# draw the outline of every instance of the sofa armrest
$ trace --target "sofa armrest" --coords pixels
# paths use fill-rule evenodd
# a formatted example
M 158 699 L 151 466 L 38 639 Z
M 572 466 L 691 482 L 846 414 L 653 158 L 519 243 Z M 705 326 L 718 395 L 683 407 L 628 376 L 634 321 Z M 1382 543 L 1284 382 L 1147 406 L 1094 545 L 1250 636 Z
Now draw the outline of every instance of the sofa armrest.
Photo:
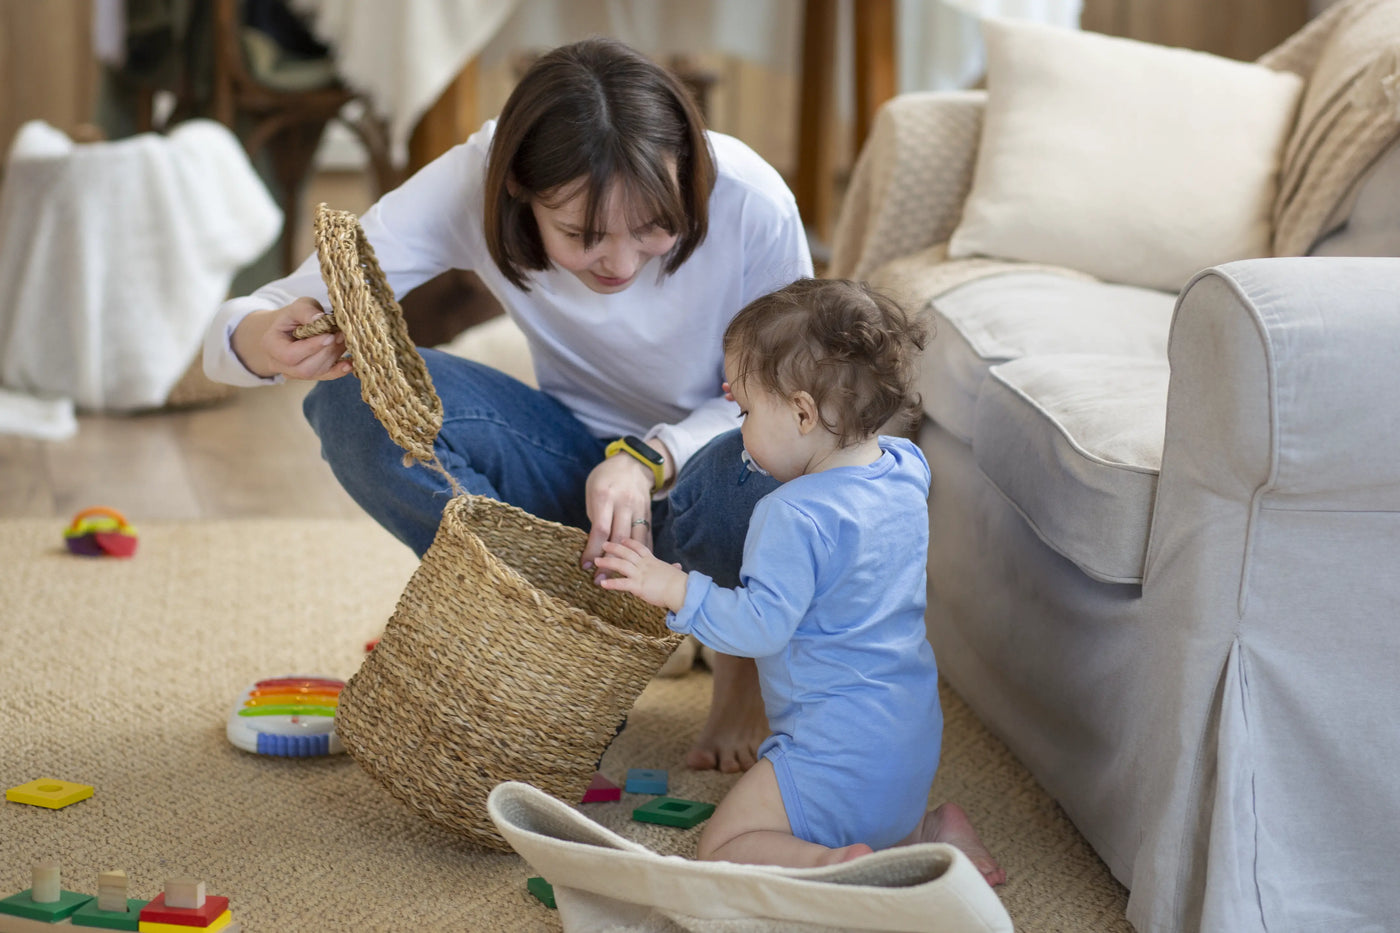
M 1209 553 L 1213 547 L 1241 556 L 1228 567 L 1243 610 L 1250 586 L 1250 566 L 1257 558 L 1262 513 L 1400 513 L 1400 369 L 1393 352 L 1400 343 L 1400 259 L 1298 257 L 1240 261 L 1205 270 L 1190 280 L 1178 300 L 1168 348 L 1171 373 L 1162 461 L 1145 568 L 1145 584 L 1183 553 Z M 1228 565 L 1198 568 L 1201 573 L 1223 574 Z
M 1272 508 L 1335 510 L 1400 510 L 1400 370 L 1394 351 L 1400 344 L 1400 258 L 1290 258 L 1238 261 L 1199 273 L 1183 290 L 1172 326 L 1169 355 L 1172 370 L 1165 457 L 1177 443 L 1191 460 L 1163 464 L 1164 473 L 1174 465 L 1204 471 L 1196 480 L 1219 486 L 1232 476 L 1258 505 Z
M 947 240 L 961 217 L 962 206 L 970 188 L 981 129 L 985 91 L 909 93 L 895 97 L 881 108 L 853 171 L 837 223 L 829 274 L 835 277 L 864 278 L 885 262 Z

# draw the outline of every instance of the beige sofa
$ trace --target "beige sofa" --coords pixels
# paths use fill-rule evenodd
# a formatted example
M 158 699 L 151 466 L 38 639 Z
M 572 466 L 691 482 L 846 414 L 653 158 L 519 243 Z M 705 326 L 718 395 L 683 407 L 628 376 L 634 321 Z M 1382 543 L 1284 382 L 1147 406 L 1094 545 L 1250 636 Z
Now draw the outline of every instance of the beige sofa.
M 1400 889 L 1391 876 L 1391 858 L 1400 846 L 1400 680 L 1400 325 L 1400 258 L 1336 258 L 1365 250 L 1400 255 L 1400 146 L 1378 158 L 1326 222 L 1317 257 L 1257 259 L 1202 270 L 1178 295 L 1102 282 L 1061 270 L 945 258 L 947 241 L 972 182 L 984 94 L 902 95 L 883 109 L 856 169 L 835 244 L 831 275 L 867 278 L 928 314 L 935 330 L 920 375 L 925 417 L 917 438 L 932 467 L 928 632 L 944 676 L 1060 803 L 1130 893 L 1129 918 L 1142 931 L 1384 930 L 1400 924 Z

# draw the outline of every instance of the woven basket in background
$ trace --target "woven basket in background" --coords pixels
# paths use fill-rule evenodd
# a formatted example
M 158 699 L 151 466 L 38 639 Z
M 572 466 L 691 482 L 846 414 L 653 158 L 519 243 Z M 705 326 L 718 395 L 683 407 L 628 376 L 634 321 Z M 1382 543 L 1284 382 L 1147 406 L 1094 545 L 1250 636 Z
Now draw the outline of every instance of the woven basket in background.
M 427 819 L 489 847 L 511 850 L 487 816 L 486 798 L 496 784 L 509 780 L 525 781 L 565 800 L 581 800 L 601 756 L 641 691 L 683 638 L 666 627 L 663 611 L 626 594 L 604 590 L 578 565 L 587 537 L 581 530 L 547 521 L 490 498 L 462 493 L 433 450 L 443 413 L 423 360 L 408 338 L 401 311 L 355 216 L 322 205 L 316 215 L 317 248 L 332 307 L 331 312 L 296 331 L 299 337 L 341 329 L 367 404 L 409 456 L 441 474 L 457 495 L 447 503 L 434 541 L 410 580 L 378 644 L 340 694 L 336 730 L 350 755 L 391 793 Z
M 204 374 L 201 354 L 196 354 L 190 365 L 168 394 L 163 407 L 169 409 L 183 409 L 207 405 L 223 401 L 233 396 L 238 391 L 234 386 L 215 382 Z

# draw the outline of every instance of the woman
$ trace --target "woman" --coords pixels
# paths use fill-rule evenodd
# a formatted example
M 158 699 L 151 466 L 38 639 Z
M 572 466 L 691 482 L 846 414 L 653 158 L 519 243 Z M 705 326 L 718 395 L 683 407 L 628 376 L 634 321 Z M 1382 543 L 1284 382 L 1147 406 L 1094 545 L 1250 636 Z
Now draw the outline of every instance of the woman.
M 590 532 L 581 563 L 590 569 L 606 542 L 638 537 L 664 557 L 704 571 L 727 586 L 736 584 L 748 514 L 773 483 L 743 467 L 736 406 L 721 394 L 723 330 L 741 306 L 813 271 L 794 198 L 776 171 L 737 139 L 706 131 L 692 100 L 673 76 L 620 42 L 592 39 L 555 49 L 532 65 L 496 119 L 386 195 L 364 215 L 361 224 L 396 295 L 452 268 L 474 270 L 524 333 L 531 348 L 538 391 L 483 365 L 431 350 L 422 351 L 445 412 L 436 453 L 463 488 Z M 364 403 L 340 334 L 295 340 L 292 331 L 322 313 L 328 299 L 313 256 L 293 273 L 221 308 L 205 341 L 205 371 L 214 379 L 238 385 L 273 383 L 292 378 L 321 381 L 306 397 L 305 413 L 338 480 L 367 512 L 421 556 L 430 545 L 448 494 L 445 481 L 424 469 L 403 469 L 400 453 Z M 767 731 L 752 660 L 717 656 L 710 715 L 686 762 L 694 768 L 747 769 Z

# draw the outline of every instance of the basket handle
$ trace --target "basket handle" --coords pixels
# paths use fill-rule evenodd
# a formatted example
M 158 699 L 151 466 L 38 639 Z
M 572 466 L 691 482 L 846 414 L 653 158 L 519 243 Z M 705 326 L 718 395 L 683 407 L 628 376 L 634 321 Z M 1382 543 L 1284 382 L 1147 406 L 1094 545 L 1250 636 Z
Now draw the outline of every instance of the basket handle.
M 307 323 L 298 326 L 292 333 L 293 339 L 300 340 L 306 338 L 339 331 L 340 329 L 333 316 L 333 312 L 327 312 Z

